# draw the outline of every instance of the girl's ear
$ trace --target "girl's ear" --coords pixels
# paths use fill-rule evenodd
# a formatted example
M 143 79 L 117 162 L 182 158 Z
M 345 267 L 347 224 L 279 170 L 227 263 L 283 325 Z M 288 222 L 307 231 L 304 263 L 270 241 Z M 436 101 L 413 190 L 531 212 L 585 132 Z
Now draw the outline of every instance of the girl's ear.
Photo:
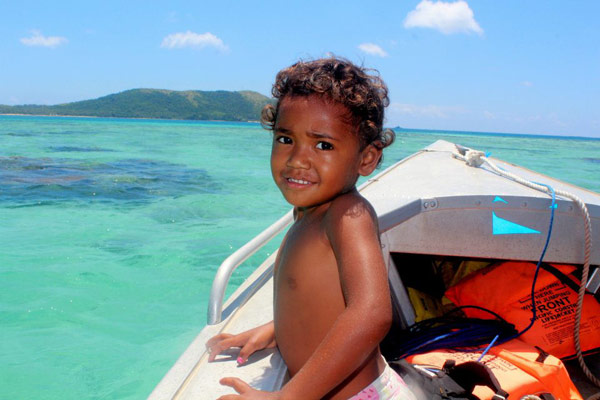
M 366 148 L 362 150 L 361 155 L 361 161 L 359 167 L 358 173 L 362 176 L 367 176 L 371 174 L 376 168 L 381 157 L 382 149 L 377 146 L 373 144 L 368 144 Z

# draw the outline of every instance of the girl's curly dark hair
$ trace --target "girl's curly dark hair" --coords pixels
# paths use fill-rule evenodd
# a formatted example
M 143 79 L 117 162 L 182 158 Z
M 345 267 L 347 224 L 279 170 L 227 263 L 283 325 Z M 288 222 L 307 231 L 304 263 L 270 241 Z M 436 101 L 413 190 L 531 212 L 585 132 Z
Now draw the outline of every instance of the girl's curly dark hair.
M 328 100 L 342 104 L 348 109 L 350 122 L 357 127 L 357 131 L 362 148 L 370 144 L 382 149 L 388 146 L 394 141 L 395 135 L 391 129 L 383 129 L 384 109 L 389 104 L 388 91 L 387 87 L 376 71 L 356 66 L 349 61 L 341 58 L 330 57 L 311 61 L 300 61 L 278 73 L 272 89 L 272 96 L 278 100 L 275 105 L 270 104 L 264 107 L 261 114 L 261 123 L 266 129 L 273 130 L 277 118 L 280 102 L 287 96 L 306 96 L 314 94 L 322 96 Z

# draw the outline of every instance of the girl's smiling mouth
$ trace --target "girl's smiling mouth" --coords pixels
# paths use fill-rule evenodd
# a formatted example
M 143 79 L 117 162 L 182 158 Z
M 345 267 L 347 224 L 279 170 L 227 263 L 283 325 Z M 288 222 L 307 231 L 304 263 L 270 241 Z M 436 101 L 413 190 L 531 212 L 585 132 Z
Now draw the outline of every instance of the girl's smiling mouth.
M 307 181 L 307 180 L 291 178 L 291 177 L 284 178 L 288 184 L 288 186 L 295 187 L 305 187 L 312 184 L 314 182 Z

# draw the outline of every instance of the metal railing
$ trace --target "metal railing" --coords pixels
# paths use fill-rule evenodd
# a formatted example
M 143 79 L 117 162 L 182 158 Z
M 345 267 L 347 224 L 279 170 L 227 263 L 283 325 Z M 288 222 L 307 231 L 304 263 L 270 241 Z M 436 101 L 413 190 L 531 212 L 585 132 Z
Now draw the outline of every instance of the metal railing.
M 212 285 L 209 301 L 208 312 L 208 325 L 218 324 L 222 319 L 222 314 L 225 291 L 227 287 L 230 277 L 236 268 L 286 228 L 293 220 L 293 211 L 289 211 L 288 213 L 251 240 L 231 255 L 222 263 L 218 269 Z

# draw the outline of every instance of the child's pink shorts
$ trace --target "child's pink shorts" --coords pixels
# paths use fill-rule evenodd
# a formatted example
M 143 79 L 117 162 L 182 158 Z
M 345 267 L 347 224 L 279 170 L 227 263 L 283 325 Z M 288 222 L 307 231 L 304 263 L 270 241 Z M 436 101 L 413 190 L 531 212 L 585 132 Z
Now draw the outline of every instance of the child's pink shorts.
M 387 364 L 386 367 L 382 374 L 363 390 L 350 398 L 349 400 L 416 400 L 415 395 L 410 390 L 401 377 Z

